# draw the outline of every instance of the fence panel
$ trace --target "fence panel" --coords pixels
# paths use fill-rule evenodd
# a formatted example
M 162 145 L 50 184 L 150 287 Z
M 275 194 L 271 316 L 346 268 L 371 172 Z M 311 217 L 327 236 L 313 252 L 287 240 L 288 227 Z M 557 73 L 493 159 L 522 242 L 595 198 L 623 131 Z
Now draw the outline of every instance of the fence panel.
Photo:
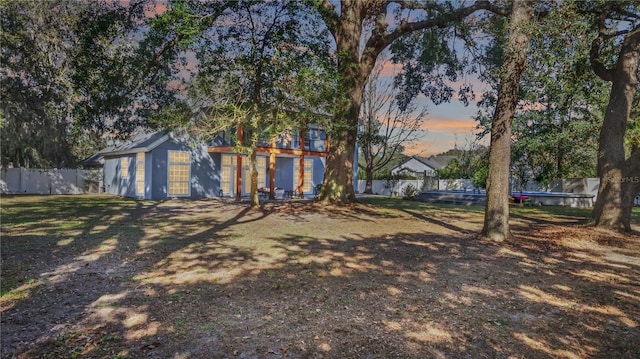
M 423 185 L 423 180 L 374 180 L 372 182 L 372 191 L 374 194 L 391 195 L 393 191 L 397 196 L 402 196 L 404 192 L 405 186 L 411 185 L 415 187 L 422 191 Z M 358 180 L 358 192 L 363 193 L 365 189 L 366 184 L 366 180 Z
M 63 169 L 46 169 L 4 168 L 1 170 L 0 183 L 0 192 L 7 194 L 67 194 L 98 193 L 101 186 L 101 170 Z

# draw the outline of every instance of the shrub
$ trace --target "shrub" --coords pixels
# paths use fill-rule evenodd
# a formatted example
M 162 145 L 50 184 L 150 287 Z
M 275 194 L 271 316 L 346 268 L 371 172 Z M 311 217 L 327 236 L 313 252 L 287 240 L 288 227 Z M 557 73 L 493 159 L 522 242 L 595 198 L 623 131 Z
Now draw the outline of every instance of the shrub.
M 411 184 L 407 184 L 403 189 L 403 196 L 404 198 L 412 200 L 413 198 L 419 194 L 420 190 L 415 186 Z

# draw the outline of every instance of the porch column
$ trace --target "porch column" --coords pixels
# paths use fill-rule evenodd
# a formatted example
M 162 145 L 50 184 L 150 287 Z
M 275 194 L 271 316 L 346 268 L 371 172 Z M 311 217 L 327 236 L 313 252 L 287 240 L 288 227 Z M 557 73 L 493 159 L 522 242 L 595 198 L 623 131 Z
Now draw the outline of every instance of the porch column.
M 273 200 L 274 198 L 275 200 L 275 172 L 276 152 L 275 154 L 276 147 L 276 143 L 272 141 L 271 145 L 271 149 L 269 157 L 269 199 Z
M 298 194 L 302 195 L 303 194 L 304 182 L 304 158 L 305 142 L 305 138 L 306 128 L 305 130 L 304 128 L 300 130 L 300 145 L 302 152 L 300 155 L 299 160 L 298 186 L 297 189 Z
M 330 145 L 329 136 L 325 129 L 325 151 L 323 152 L 328 153 L 329 151 Z M 356 152 L 357 154 L 357 151 Z
M 299 175 L 298 173 L 299 181 L 298 192 L 301 196 L 303 194 L 304 182 L 304 173 L 305 169 L 304 162 L 304 154 L 301 154 L 299 160 Z

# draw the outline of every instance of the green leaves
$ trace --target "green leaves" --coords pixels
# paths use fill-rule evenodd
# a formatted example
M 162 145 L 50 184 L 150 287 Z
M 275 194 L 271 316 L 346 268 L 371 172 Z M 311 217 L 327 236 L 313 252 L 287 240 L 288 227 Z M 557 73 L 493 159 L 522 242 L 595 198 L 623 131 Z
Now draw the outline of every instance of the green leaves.
M 0 15 L 1 27 L 0 40 L 2 44 L 1 55 L 1 112 L 6 121 L 2 134 L 2 164 L 29 167 L 58 167 L 74 165 L 76 160 L 72 153 L 73 140 L 69 135 L 73 119 L 72 113 L 77 98 L 73 78 L 73 49 L 76 42 L 79 24 L 76 15 L 86 8 L 69 1 L 39 2 L 5 1 Z
M 335 88 L 333 68 L 328 51 L 327 38 L 321 29 L 314 27 L 317 21 L 308 11 L 295 2 L 240 2 L 234 12 L 226 12 L 210 27 L 202 31 L 193 46 L 199 64 L 198 73 L 191 82 L 190 95 L 196 109 L 200 109 L 201 115 L 197 121 L 199 129 L 208 128 L 207 133 L 212 135 L 219 130 L 241 126 L 251 138 L 269 141 L 289 135 L 308 122 L 323 123 Z M 201 18 L 207 15 L 198 13 Z
M 392 62 L 403 65 L 403 70 L 396 78 L 396 83 L 402 90 L 398 97 L 401 108 L 421 93 L 431 100 L 436 105 L 450 100 L 454 92 L 448 81 L 456 81 L 462 68 L 460 60 L 457 56 L 456 52 L 451 49 L 448 42 L 453 35 L 452 29 L 431 28 L 408 34 L 395 41 L 390 47 L 393 54 Z

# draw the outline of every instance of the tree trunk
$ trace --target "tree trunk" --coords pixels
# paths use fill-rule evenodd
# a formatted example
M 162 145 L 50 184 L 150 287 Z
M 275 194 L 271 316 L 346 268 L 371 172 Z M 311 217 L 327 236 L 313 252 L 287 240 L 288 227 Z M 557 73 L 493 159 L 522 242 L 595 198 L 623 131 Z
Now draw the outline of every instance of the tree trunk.
M 366 177 L 365 188 L 364 193 L 368 194 L 372 194 L 373 193 L 372 188 L 373 175 L 373 171 L 371 169 L 367 169 L 366 173 Z
M 631 113 L 632 102 L 637 90 L 638 82 L 638 72 L 640 53 L 640 27 L 628 33 L 622 45 L 615 68 L 609 70 L 598 66 L 599 54 L 592 52 L 599 51 L 600 43 L 595 43 L 591 53 L 592 66 L 597 75 L 604 79 L 612 82 L 610 98 L 606 111 L 599 138 L 598 163 L 598 174 L 600 178 L 600 183 L 597 199 L 590 218 L 596 226 L 610 228 L 622 231 L 631 231 L 630 221 L 634 198 L 640 190 L 640 149 L 635 149 L 629 158 L 625 160 L 625 151 L 624 144 L 627 122 Z
M 356 147 L 358 118 L 362 101 L 365 84 L 374 64 L 369 61 L 364 63 L 360 61 L 359 47 L 362 31 L 361 18 L 364 2 L 359 1 L 341 3 L 341 20 L 338 24 L 335 35 L 338 55 L 338 71 L 341 75 L 338 85 L 341 94 L 346 95 L 337 101 L 337 106 L 332 123 L 333 128 L 330 133 L 329 144 L 329 152 L 327 156 L 325 173 L 323 185 L 317 200 L 324 203 L 344 204 L 355 203 L 356 199 L 353 185 L 354 171 L 354 159 Z
M 516 0 L 513 5 L 509 28 L 508 46 L 505 53 L 505 58 L 501 68 L 500 85 L 497 103 L 492 123 L 489 159 L 489 171 L 487 181 L 487 188 L 484 224 L 482 235 L 493 241 L 502 241 L 511 236 L 509 225 L 509 184 L 511 145 L 511 127 L 518 99 L 519 86 L 521 75 L 524 69 L 529 39 L 527 28 L 532 15 L 532 7 L 528 1 Z
M 339 80 L 338 81 L 338 98 L 333 118 L 329 152 L 327 157 L 324 183 L 317 200 L 326 203 L 350 203 L 356 201 L 353 185 L 353 166 L 356 146 L 358 118 L 364 87 L 380 53 L 395 40 L 404 34 L 432 27 L 445 27 L 479 10 L 484 9 L 502 14 L 505 10 L 487 1 L 478 1 L 468 6 L 458 8 L 447 15 L 441 14 L 423 21 L 408 22 L 403 20 L 392 30 L 387 22 L 393 10 L 389 6 L 392 2 L 376 0 L 343 0 L 339 2 L 340 9 L 336 10 L 329 0 L 315 2 L 336 41 Z M 370 33 L 368 41 L 362 42 L 363 27 Z
M 323 185 L 318 198 L 319 202 L 339 204 L 347 204 L 356 202 L 355 193 L 353 186 L 353 165 L 357 132 L 356 128 L 349 130 L 344 130 L 337 133 L 333 132 L 330 141 L 330 150 L 327 156 L 325 174 Z
M 249 168 L 251 185 L 250 187 L 251 191 L 250 196 L 251 199 L 250 204 L 251 207 L 255 207 L 260 205 L 259 201 L 259 197 L 257 181 L 258 177 L 257 165 L 257 154 L 256 147 L 257 146 L 253 145 L 250 151 L 249 158 Z

